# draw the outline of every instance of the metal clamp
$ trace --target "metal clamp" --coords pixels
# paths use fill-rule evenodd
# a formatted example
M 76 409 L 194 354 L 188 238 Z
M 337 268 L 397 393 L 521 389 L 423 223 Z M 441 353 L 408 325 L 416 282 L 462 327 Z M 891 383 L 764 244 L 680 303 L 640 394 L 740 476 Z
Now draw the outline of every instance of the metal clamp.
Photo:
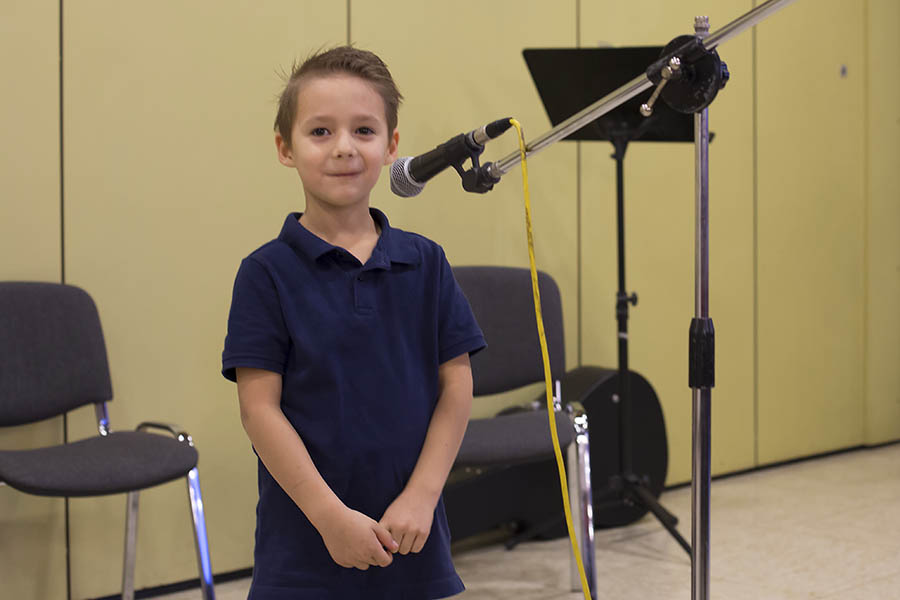
M 668 65 L 663 68 L 660 72 L 662 79 L 647 102 L 641 105 L 640 112 L 644 117 L 650 117 L 653 113 L 653 107 L 665 86 L 670 80 L 679 78 L 681 74 L 681 60 L 677 57 L 672 57 L 669 61 Z

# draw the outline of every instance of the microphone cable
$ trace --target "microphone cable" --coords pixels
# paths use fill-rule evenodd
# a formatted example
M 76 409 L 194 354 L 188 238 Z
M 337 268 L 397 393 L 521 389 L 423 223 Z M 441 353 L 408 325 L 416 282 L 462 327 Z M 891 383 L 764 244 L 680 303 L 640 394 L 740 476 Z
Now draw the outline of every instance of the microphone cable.
M 592 600 L 582 558 L 576 539 L 572 519 L 568 490 L 568 485 L 556 427 L 555 412 L 553 406 L 552 378 L 549 359 L 549 354 L 543 322 L 535 257 L 528 180 L 525 142 L 521 124 L 512 117 L 509 122 L 517 130 L 521 158 L 526 228 L 529 257 L 536 322 L 539 336 L 545 379 L 547 409 L 550 429 L 557 465 L 567 528 L 574 556 L 577 563 L 581 584 L 585 600 Z

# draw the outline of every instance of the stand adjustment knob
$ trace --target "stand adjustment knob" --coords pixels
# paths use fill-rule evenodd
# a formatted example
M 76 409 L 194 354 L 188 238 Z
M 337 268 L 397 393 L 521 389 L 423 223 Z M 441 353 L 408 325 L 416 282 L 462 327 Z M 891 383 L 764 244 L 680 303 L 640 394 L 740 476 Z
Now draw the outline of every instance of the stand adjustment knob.
M 619 291 L 616 295 L 617 301 L 617 306 L 622 307 L 630 303 L 632 306 L 636 306 L 638 302 L 638 297 L 636 293 L 628 295 Z
M 725 85 L 726 85 L 730 78 L 730 73 L 725 62 L 726 61 L 721 61 L 721 78 L 720 89 L 724 89 Z
M 700 16 L 695 16 L 694 23 L 695 34 L 702 39 L 706 38 L 709 34 L 710 28 L 710 24 L 709 17 L 705 15 L 698 15 Z
M 641 105 L 640 112 L 644 117 L 648 117 L 652 115 L 653 111 L 653 107 L 666 84 L 672 79 L 677 79 L 681 73 L 681 61 L 677 56 L 671 58 L 668 63 L 660 72 L 662 79 L 655 89 L 648 102 Z

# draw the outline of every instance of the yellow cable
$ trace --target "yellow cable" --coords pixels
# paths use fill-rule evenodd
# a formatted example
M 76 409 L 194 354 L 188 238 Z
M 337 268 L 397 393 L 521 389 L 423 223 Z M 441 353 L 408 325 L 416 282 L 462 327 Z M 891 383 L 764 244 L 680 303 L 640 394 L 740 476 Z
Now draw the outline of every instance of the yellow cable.
M 552 378 L 550 367 L 549 356 L 543 322 L 535 258 L 528 181 L 525 143 L 521 125 L 516 119 L 510 119 L 510 123 L 517 129 L 522 167 L 525 213 L 528 248 L 536 319 L 541 348 L 545 378 L 547 407 L 551 435 L 558 469 L 567 528 L 572 548 L 578 567 L 583 593 L 586 600 L 591 600 L 589 588 L 581 554 L 577 543 L 573 525 L 568 494 L 568 484 L 558 438 L 553 403 Z

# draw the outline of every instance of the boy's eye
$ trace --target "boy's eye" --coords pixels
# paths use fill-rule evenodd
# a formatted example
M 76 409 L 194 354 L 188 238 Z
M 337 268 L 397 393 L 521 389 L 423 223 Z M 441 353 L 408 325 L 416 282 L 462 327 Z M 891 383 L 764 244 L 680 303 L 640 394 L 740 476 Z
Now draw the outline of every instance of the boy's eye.
M 364 135 L 371 135 L 375 134 L 375 132 L 372 128 L 365 126 L 358 128 L 358 132 Z
M 312 130 L 311 133 L 314 136 L 322 136 L 327 135 L 328 131 L 326 128 L 322 127 L 317 127 Z

